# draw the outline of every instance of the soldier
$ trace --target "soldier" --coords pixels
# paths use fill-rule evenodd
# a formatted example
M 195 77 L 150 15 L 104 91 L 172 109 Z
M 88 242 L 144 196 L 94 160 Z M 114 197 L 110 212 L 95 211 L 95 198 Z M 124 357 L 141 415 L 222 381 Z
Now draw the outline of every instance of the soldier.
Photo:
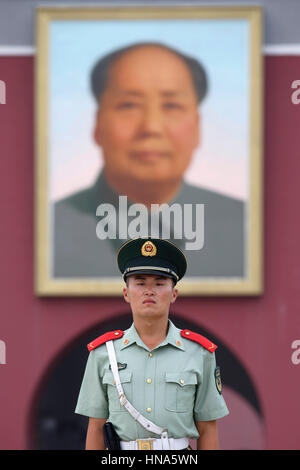
M 203 336 L 188 330 L 179 330 L 169 319 L 170 305 L 175 302 L 178 294 L 176 284 L 184 276 L 187 266 L 186 259 L 182 251 L 169 241 L 161 239 L 146 239 L 140 238 L 124 243 L 117 256 L 117 263 L 126 284 L 123 291 L 125 301 L 129 303 L 132 311 L 133 323 L 129 329 L 109 332 L 97 338 L 88 345 L 90 352 L 75 412 L 89 417 L 86 449 L 159 450 L 189 449 L 189 439 L 197 439 L 197 449 L 218 449 L 217 419 L 229 414 L 222 393 L 220 371 L 216 364 L 214 351 L 218 347 Z

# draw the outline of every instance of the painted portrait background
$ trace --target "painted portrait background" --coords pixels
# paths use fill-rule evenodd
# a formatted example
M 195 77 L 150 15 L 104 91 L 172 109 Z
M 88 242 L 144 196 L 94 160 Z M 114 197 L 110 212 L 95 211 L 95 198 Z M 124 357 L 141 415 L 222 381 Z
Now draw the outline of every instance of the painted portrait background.
M 200 121 L 200 145 L 194 152 L 189 166 L 184 175 L 185 199 L 177 199 L 181 205 L 203 203 L 205 209 L 204 220 L 205 232 L 204 249 L 187 252 L 189 272 L 183 281 L 183 294 L 258 294 L 262 288 L 262 226 L 262 167 L 261 160 L 262 128 L 261 11 L 255 8 L 243 9 L 157 9 L 153 12 L 144 9 L 88 10 L 42 8 L 38 16 L 37 97 L 36 158 L 37 172 L 37 204 L 36 291 L 39 295 L 50 294 L 66 295 L 74 293 L 86 295 L 119 294 L 121 283 L 115 261 L 115 255 L 120 246 L 110 240 L 98 240 L 90 214 L 91 229 L 81 222 L 79 232 L 83 227 L 86 234 L 78 234 L 74 223 L 69 225 L 72 230 L 62 228 L 68 219 L 56 207 L 64 208 L 65 201 L 82 191 L 86 194 L 93 188 L 103 168 L 102 151 L 94 140 L 95 119 L 98 107 L 91 90 L 90 75 L 94 65 L 102 57 L 118 49 L 140 43 L 158 43 L 198 60 L 205 70 L 208 81 L 208 92 L 199 107 Z M 65 272 L 57 268 L 67 256 L 70 266 L 76 258 L 77 267 Z M 80 240 L 89 239 L 91 248 L 88 257 L 81 249 Z M 73 239 L 73 234 L 77 234 L 77 245 Z M 57 233 L 64 234 L 58 240 Z M 97 253 L 97 259 L 91 253 Z
M 245 20 L 173 20 L 134 20 L 61 21 L 52 21 L 50 31 L 50 152 L 50 184 L 49 201 L 57 200 L 91 184 L 102 165 L 101 152 L 94 142 L 92 136 L 96 106 L 90 90 L 89 74 L 94 63 L 102 56 L 114 50 L 137 42 L 156 41 L 175 48 L 200 60 L 207 73 L 209 86 L 207 95 L 200 107 L 202 118 L 202 140 L 201 145 L 194 155 L 192 162 L 185 175 L 185 179 L 190 183 L 247 201 L 248 197 L 249 135 L 249 106 L 250 102 L 249 87 L 249 22 Z

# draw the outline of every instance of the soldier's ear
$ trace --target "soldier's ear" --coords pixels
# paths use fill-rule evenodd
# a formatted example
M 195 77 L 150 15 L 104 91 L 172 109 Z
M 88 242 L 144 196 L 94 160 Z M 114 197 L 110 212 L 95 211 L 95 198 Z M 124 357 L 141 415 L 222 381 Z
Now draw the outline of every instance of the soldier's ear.
M 178 288 L 177 290 L 174 286 L 173 288 L 172 295 L 171 303 L 174 303 L 176 301 L 178 294 Z
M 123 288 L 123 296 L 125 301 L 129 303 L 130 303 L 130 298 L 129 300 L 127 285 L 125 285 L 127 286 Z

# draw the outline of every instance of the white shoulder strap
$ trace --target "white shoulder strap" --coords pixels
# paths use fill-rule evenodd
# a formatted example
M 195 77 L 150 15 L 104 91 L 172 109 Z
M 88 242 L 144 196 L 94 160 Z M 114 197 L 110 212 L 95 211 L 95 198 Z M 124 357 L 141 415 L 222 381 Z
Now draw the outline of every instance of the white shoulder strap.
M 126 408 L 126 409 L 136 421 L 137 421 L 146 429 L 154 433 L 162 436 L 162 440 L 166 442 L 166 447 L 168 447 L 168 436 L 167 431 L 164 431 L 164 429 L 158 426 L 140 414 L 127 399 L 124 394 L 124 392 L 120 380 L 114 347 L 113 341 L 107 341 L 106 344 L 107 349 L 112 371 L 116 385 L 117 391 L 119 396 L 120 404 Z

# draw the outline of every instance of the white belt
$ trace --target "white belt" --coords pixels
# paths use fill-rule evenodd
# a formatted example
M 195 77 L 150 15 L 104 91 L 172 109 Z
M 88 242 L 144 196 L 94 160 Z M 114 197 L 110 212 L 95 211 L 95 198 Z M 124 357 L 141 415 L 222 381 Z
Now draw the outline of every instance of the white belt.
M 189 444 L 188 438 L 168 438 L 168 446 L 165 445 L 164 439 L 149 439 L 138 439 L 135 441 L 121 441 L 121 449 L 124 450 L 164 450 L 167 446 L 171 450 L 179 450 L 187 448 Z
M 114 348 L 113 341 L 107 341 L 106 345 L 111 367 L 112 372 L 115 380 L 117 392 L 118 392 L 120 404 L 128 411 L 133 418 L 141 424 L 145 429 L 154 433 L 155 434 L 161 435 L 163 444 L 165 443 L 166 446 L 168 446 L 168 436 L 167 431 L 146 418 L 137 411 L 133 406 L 127 399 L 124 394 L 122 386 L 120 380 L 115 352 Z M 168 447 L 163 447 L 167 450 Z
M 127 399 L 124 393 L 120 380 L 115 352 L 114 348 L 113 341 L 108 341 L 106 344 L 107 349 L 112 371 L 115 381 L 120 403 L 139 424 L 149 431 L 162 437 L 159 439 L 139 439 L 135 441 L 128 441 L 130 442 L 121 441 L 121 445 L 125 445 L 124 450 L 129 444 L 129 449 L 136 450 L 150 450 L 153 448 L 167 450 L 172 449 L 182 449 L 188 446 L 188 438 L 175 439 L 173 438 L 168 438 L 168 434 L 167 430 L 162 428 L 146 418 L 137 410 L 134 407 Z M 157 446 L 159 447 L 152 447 Z

